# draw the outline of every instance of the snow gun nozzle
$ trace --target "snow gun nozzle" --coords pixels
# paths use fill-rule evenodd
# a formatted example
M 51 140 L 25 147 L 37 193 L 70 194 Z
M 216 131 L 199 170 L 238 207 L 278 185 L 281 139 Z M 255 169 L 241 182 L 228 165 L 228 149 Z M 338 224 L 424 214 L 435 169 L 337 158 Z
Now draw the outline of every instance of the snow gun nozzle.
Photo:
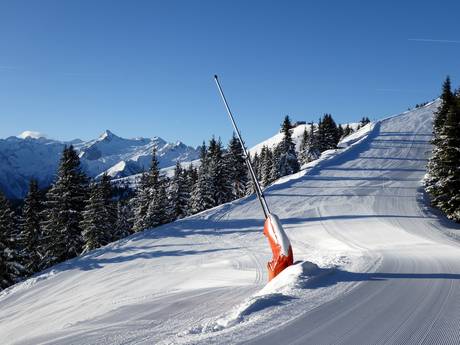
M 214 78 L 214 79 L 218 79 L 218 77 L 215 73 Z
M 278 217 L 274 214 L 269 214 L 265 221 L 264 228 L 264 234 L 267 238 L 272 251 L 273 256 L 271 261 L 267 265 L 269 276 L 269 281 L 271 280 L 288 267 L 293 264 L 294 261 L 292 247 L 288 237 L 284 230 Z

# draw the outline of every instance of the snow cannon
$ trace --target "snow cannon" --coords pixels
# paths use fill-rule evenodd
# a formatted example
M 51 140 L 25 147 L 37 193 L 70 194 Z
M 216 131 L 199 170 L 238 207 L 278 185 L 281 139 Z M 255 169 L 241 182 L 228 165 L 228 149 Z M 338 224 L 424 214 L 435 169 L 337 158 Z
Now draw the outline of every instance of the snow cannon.
M 227 112 L 234 128 L 242 148 L 244 158 L 254 185 L 256 194 L 261 205 L 265 217 L 265 221 L 263 233 L 268 239 L 273 255 L 272 260 L 267 263 L 269 277 L 269 281 L 275 277 L 286 268 L 293 264 L 293 251 L 289 240 L 282 226 L 278 217 L 270 212 L 269 208 L 262 190 L 251 163 L 250 157 L 242 139 L 240 132 L 237 126 L 217 76 L 216 74 L 214 78 Z
M 270 281 L 286 268 L 293 264 L 293 251 L 289 239 L 282 226 L 278 217 L 274 214 L 269 214 L 265 221 L 263 234 L 267 237 L 273 254 L 272 260 L 267 263 L 267 266 L 269 274 L 269 281 Z

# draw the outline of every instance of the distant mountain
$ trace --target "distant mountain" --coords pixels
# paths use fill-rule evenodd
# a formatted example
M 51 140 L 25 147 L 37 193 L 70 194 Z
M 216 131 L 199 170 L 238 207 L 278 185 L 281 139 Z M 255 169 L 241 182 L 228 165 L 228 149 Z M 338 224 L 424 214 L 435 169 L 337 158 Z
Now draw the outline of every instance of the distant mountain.
M 161 169 L 174 165 L 177 161 L 184 162 L 198 159 L 199 151 L 179 141 L 175 143 L 168 143 L 160 137 L 127 139 L 120 137 L 107 130 L 98 138 L 88 141 L 76 140 L 65 142 L 48 139 L 36 132 L 28 131 L 22 133 L 17 137 L 9 137 L 5 139 L 0 139 L 0 188 L 9 198 L 22 198 L 27 191 L 28 183 L 31 178 L 36 178 L 42 188 L 51 184 L 54 180 L 62 151 L 65 145 L 73 145 L 79 153 L 83 168 L 90 177 L 97 177 L 105 172 L 114 178 L 129 176 L 141 172 L 150 166 L 153 148 L 156 147 Z

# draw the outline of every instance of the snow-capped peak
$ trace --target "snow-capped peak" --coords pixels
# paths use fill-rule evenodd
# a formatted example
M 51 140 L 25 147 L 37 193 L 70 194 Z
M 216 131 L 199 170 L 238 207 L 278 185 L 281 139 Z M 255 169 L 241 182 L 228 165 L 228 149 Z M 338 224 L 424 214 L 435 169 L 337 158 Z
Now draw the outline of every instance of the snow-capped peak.
M 99 140 L 111 139 L 115 137 L 117 137 L 114 133 L 107 129 L 108 130 L 106 130 L 99 136 Z
M 27 130 L 25 131 L 24 131 L 16 137 L 23 139 L 30 138 L 34 139 L 45 138 L 46 138 L 46 135 L 37 131 L 33 131 Z

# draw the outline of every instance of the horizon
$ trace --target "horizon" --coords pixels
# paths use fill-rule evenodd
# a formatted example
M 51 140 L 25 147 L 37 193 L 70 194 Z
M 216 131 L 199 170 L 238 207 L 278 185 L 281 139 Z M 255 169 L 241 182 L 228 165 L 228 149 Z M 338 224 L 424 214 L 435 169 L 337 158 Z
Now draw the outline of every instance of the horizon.
M 77 138 L 79 137 L 63 140 L 59 138 L 51 137 L 45 133 L 32 130 L 25 130 L 18 134 L 0 138 L 1 139 L 7 139 L 11 137 L 22 139 L 30 138 L 35 139 L 44 139 L 67 143 L 80 140 L 84 142 L 95 140 L 101 137 L 107 132 L 109 132 L 117 137 L 130 140 L 143 139 L 149 139 L 158 138 L 162 139 L 168 143 L 175 143 L 180 142 L 194 148 L 199 148 L 202 143 L 195 146 L 187 143 L 179 139 L 173 140 L 156 135 L 151 137 L 136 136 L 134 137 L 125 137 L 116 133 L 110 129 L 104 129 L 100 134 L 93 138 L 85 139 Z M 280 126 L 275 130 L 269 134 L 262 141 L 248 147 L 250 149 L 258 145 L 265 140 L 266 140 L 279 133 Z M 380 117 L 372 118 L 371 121 L 375 121 L 383 118 L 396 116 L 409 110 L 408 109 L 392 114 L 383 115 Z M 345 126 L 348 124 L 358 124 L 360 119 L 359 120 L 342 123 L 336 123 L 339 125 Z M 297 121 L 304 121 L 308 123 L 312 122 L 317 125 L 318 121 L 307 121 L 300 119 L 293 120 L 291 117 L 291 122 L 293 123 Z M 221 140 L 224 147 L 228 142 L 224 142 L 220 136 L 211 135 Z M 202 139 L 202 142 L 208 143 L 211 138 Z M 430 104 L 440 97 L 438 97 L 425 103 Z M 415 109 L 415 106 L 410 108 Z
M 181 141 L 194 148 L 214 135 L 226 143 L 233 132 L 213 81 L 213 75 L 218 74 L 243 136 L 249 147 L 273 135 L 286 114 L 294 121 L 315 121 L 325 113 L 331 113 L 337 123 L 356 122 L 364 116 L 374 119 L 402 112 L 418 103 L 429 101 L 439 96 L 443 80 L 449 75 L 455 88 L 460 82 L 457 58 L 460 52 L 460 36 L 456 35 L 455 14 L 460 12 L 460 3 L 443 3 L 433 7 L 429 1 L 364 5 L 355 0 L 347 3 L 309 4 L 298 1 L 285 4 L 274 2 L 200 2 L 199 7 L 193 3 L 174 1 L 166 3 L 142 1 L 132 4 L 103 1 L 95 3 L 85 1 L 59 2 L 49 0 L 38 3 L 16 1 L 0 3 L 0 28 L 4 34 L 0 39 L 4 54 L 0 58 L 0 138 L 15 136 L 26 130 L 41 132 L 62 142 L 78 138 L 85 141 L 96 138 L 106 127 L 123 138 L 159 136 L 170 142 Z

